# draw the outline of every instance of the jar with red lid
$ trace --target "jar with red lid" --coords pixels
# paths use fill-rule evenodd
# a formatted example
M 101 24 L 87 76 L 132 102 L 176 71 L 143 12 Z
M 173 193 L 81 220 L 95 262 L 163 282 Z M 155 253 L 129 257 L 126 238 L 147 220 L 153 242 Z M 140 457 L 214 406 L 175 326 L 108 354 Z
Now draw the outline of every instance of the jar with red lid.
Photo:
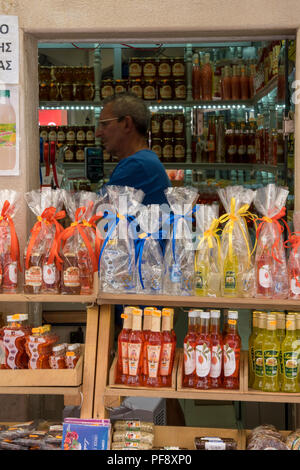
M 174 99 L 179 100 L 185 100 L 186 98 L 186 84 L 184 79 L 176 79 L 174 82 Z
M 48 83 L 44 82 L 39 84 L 39 100 L 44 101 L 49 101 L 49 94 L 50 88 Z
M 158 73 L 158 77 L 162 79 L 166 79 L 171 77 L 172 73 L 172 59 L 168 58 L 159 58 Z
M 89 82 L 82 85 L 83 89 L 83 100 L 86 101 L 92 101 L 94 97 L 94 87 L 93 83 Z
M 178 113 L 174 115 L 174 130 L 173 130 L 175 139 L 176 138 L 184 138 L 185 136 L 185 117 L 183 113 Z
M 156 81 L 152 79 L 146 79 L 148 80 L 144 80 L 143 95 L 143 99 L 146 100 L 156 100 Z
M 182 57 L 175 57 L 174 59 L 173 57 L 172 68 L 172 77 L 175 79 L 181 79 L 185 77 L 185 65 L 184 58 Z
M 173 81 L 171 80 L 166 80 L 160 80 L 159 85 L 159 99 L 162 100 L 172 100 L 173 96 Z
M 84 151 L 84 144 L 79 144 L 78 142 L 76 146 L 75 157 L 75 161 L 78 162 L 84 162 L 85 158 Z
M 162 161 L 167 163 L 168 162 L 172 162 L 173 160 L 174 154 L 173 139 L 171 138 L 164 138 L 162 144 Z
M 157 74 L 157 59 L 153 58 L 145 58 L 143 64 L 143 77 L 146 79 L 152 79 L 156 78 Z
M 185 139 L 183 138 L 175 138 L 174 141 L 174 161 L 177 162 L 185 162 L 186 154 L 185 148 L 186 149 L 185 143 Z
M 161 130 L 162 128 L 162 137 L 165 138 L 171 137 L 173 136 L 174 126 L 174 122 L 172 113 L 167 113 L 162 115 Z
M 60 96 L 63 101 L 69 101 L 73 100 L 73 84 L 71 83 L 62 83 L 60 87 Z
M 64 153 L 64 162 L 68 163 L 76 161 L 75 160 L 75 150 L 76 152 L 75 145 L 73 144 L 68 144 L 68 145 Z
M 129 77 L 132 78 L 136 79 L 138 78 L 142 79 L 143 62 L 141 58 L 139 58 L 133 57 L 135 58 L 131 58 L 129 65 Z
M 112 79 L 105 79 L 107 80 L 102 80 L 100 89 L 101 99 L 104 99 L 110 96 L 114 95 L 114 83 Z
M 129 91 L 132 93 L 136 94 L 139 98 L 143 99 L 143 82 L 139 79 L 135 80 L 130 80 L 129 85 Z
M 161 138 L 162 132 L 161 125 L 162 127 L 162 115 L 159 113 L 153 113 L 151 117 L 151 135 L 152 139 L 155 138 Z
M 151 147 L 152 151 L 156 153 L 160 160 L 162 160 L 162 139 L 160 138 L 152 138 L 151 143 Z
M 119 80 L 115 80 L 115 94 L 120 93 L 126 92 L 127 90 L 127 80 L 125 79 L 117 79 Z

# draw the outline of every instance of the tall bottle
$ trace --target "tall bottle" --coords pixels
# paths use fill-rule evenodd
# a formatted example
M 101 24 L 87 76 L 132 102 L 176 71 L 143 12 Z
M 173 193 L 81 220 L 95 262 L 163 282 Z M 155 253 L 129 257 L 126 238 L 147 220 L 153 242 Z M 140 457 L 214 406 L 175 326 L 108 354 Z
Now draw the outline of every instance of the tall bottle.
M 227 333 L 224 339 L 223 360 L 223 371 L 224 369 L 223 387 L 227 389 L 239 389 L 240 384 L 239 380 L 240 366 L 240 359 L 241 339 L 238 332 L 238 311 L 228 311 L 228 320 Z
M 184 339 L 184 360 L 183 383 L 183 387 L 193 388 L 195 380 L 195 369 L 196 365 L 195 352 L 195 345 L 197 337 L 197 312 L 194 310 L 190 310 L 188 314 L 188 332 Z
M 211 349 L 211 366 L 209 374 L 212 388 L 220 388 L 222 385 L 222 374 L 223 352 L 223 341 L 222 336 L 220 332 L 220 310 L 212 310 L 210 313 L 210 327 Z
M 210 61 L 210 55 L 208 52 L 204 57 L 204 64 L 201 71 L 202 85 L 202 90 L 203 94 L 202 99 L 206 101 L 208 100 L 212 100 L 212 88 L 213 70 Z
M 257 390 L 262 390 L 264 373 L 263 364 L 263 341 L 265 333 L 266 321 L 267 318 L 265 313 L 260 313 L 258 320 L 258 333 L 254 341 L 254 379 L 252 387 Z
M 138 386 L 142 385 L 143 354 L 143 345 L 144 339 L 142 329 L 142 310 L 137 308 L 132 310 L 132 322 L 131 331 L 129 335 L 128 342 L 128 373 L 127 384 L 129 385 Z
M 152 311 L 156 309 L 153 307 L 148 307 L 144 308 L 143 329 L 144 340 L 143 351 L 143 382 L 145 385 L 147 380 L 148 374 L 147 353 L 147 341 L 151 331 L 152 317 Z
M 65 251 L 62 256 L 63 262 L 62 274 L 61 279 L 61 294 L 68 294 L 79 295 L 81 290 L 80 280 L 80 276 L 79 263 L 78 256 L 75 249 L 73 251 L 71 245 L 69 250 Z
M 282 343 L 281 348 L 282 353 L 283 373 L 281 391 L 289 393 L 292 392 L 296 393 L 300 391 L 299 380 L 299 366 L 300 344 L 297 338 L 297 333 L 296 314 L 286 314 L 286 336 Z
M 226 130 L 226 135 L 225 139 L 226 143 L 226 161 L 227 163 L 231 163 L 236 162 L 237 158 L 237 148 L 236 141 L 235 128 L 235 124 L 232 120 Z
M 241 95 L 241 99 L 244 100 L 248 100 L 249 98 L 249 77 L 248 77 L 245 65 L 242 65 L 241 68 L 240 85 Z
M 263 373 L 262 390 L 266 392 L 277 392 L 280 390 L 279 383 L 279 376 L 280 366 L 279 362 L 280 344 L 276 332 L 276 315 L 270 313 L 267 316 L 267 326 L 263 340 L 262 346 L 263 362 Z
M 42 249 L 39 253 L 39 251 L 32 252 L 29 261 L 28 269 L 24 268 L 24 292 L 30 294 L 37 294 L 41 292 L 42 286 L 42 276 L 43 258 Z M 25 267 L 26 254 L 25 250 L 24 263 Z
M 217 120 L 216 129 L 216 161 L 219 162 L 225 162 L 226 149 L 225 142 L 225 131 L 224 116 L 220 116 Z
M 299 343 L 300 345 L 300 314 L 298 311 L 296 314 L 296 332 L 297 340 Z
M 196 53 L 193 55 L 192 78 L 192 95 L 194 100 L 200 100 L 201 98 L 201 69 L 200 64 L 199 55 L 200 54 Z
M 286 335 L 285 324 L 285 318 L 286 316 L 284 312 L 271 312 L 272 314 L 276 314 L 277 325 L 276 332 L 281 347 L 283 340 L 284 340 Z M 283 373 L 282 350 L 280 346 L 280 349 L 279 360 L 280 364 L 279 383 L 279 384 L 281 388 Z
M 256 261 L 256 267 L 255 265 L 256 273 L 256 292 L 258 297 L 262 297 L 271 298 L 273 291 L 273 281 L 272 277 L 273 267 L 274 260 L 267 245 L 267 241 L 262 238 L 261 241 L 263 248 L 260 257 Z
M 170 309 L 162 309 L 162 346 L 161 359 L 159 369 L 159 374 L 161 381 L 161 385 L 167 387 L 171 387 L 172 377 L 172 371 L 173 365 L 176 346 L 176 343 L 172 334 L 171 329 L 172 314 Z
M 233 68 L 232 76 L 231 81 L 231 99 L 234 100 L 240 100 L 241 96 L 240 85 L 240 71 L 238 66 L 234 65 Z
M 255 144 L 255 123 L 254 119 L 250 118 L 249 121 L 249 126 L 247 144 L 247 163 L 256 163 Z
M 244 163 L 246 162 L 247 148 L 247 134 L 246 129 L 245 122 L 241 122 L 239 131 L 238 142 L 237 155 L 238 153 L 238 162 L 240 163 Z
M 261 312 L 257 311 L 253 311 L 252 314 L 252 329 L 250 337 L 249 335 L 248 346 L 248 387 L 252 387 L 254 380 L 254 368 L 255 364 L 254 357 L 254 342 L 258 333 L 258 317 Z
M 118 337 L 118 367 L 117 372 L 116 383 L 126 384 L 128 376 L 128 349 L 129 335 L 131 331 L 132 319 L 132 313 L 133 307 L 125 307 L 124 312 L 121 316 L 123 319 L 123 327 Z
M 200 389 L 209 389 L 211 386 L 210 370 L 211 368 L 211 349 L 210 326 L 210 312 L 200 312 L 200 330 L 196 340 L 195 346 L 196 356 L 195 355 L 196 363 L 195 384 L 195 388 Z
M 223 82 L 223 99 L 226 100 L 231 100 L 231 70 L 229 66 L 225 66 Z
M 161 331 L 161 310 L 153 310 L 152 313 L 151 331 L 148 337 L 146 344 L 147 362 L 148 374 L 146 382 L 146 385 L 152 387 L 157 387 L 161 386 L 161 378 L 159 374 L 159 366 L 161 361 L 161 357 L 163 341 Z
M 299 299 L 300 297 L 300 253 L 298 249 L 294 252 L 292 249 L 288 260 L 288 266 L 289 286 L 289 298 L 295 299 Z
M 208 253 L 209 248 L 208 247 L 203 250 L 197 250 L 195 254 L 195 290 L 196 296 L 207 296 L 208 290 L 208 285 L 209 263 L 209 251 Z
M 15 168 L 16 162 L 16 118 L 15 111 L 10 101 L 10 90 L 0 90 L 0 147 L 1 169 L 4 170 L 11 170 Z

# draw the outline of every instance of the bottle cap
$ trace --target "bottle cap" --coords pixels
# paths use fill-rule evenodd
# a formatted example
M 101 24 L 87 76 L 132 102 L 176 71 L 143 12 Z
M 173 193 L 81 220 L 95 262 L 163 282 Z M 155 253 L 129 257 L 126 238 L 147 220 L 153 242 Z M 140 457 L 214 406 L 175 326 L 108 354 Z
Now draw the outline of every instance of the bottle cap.
M 188 317 L 193 318 L 197 318 L 198 315 L 197 310 L 190 310 L 188 313 Z
M 7 316 L 7 321 L 24 321 L 28 319 L 28 314 L 15 314 Z
M 132 315 L 138 316 L 142 316 L 142 310 L 138 308 L 133 308 L 132 313 L 131 311 Z
M 74 343 L 76 344 L 72 344 L 68 345 L 68 349 L 69 351 L 73 351 L 79 348 L 80 348 L 80 344 L 78 343 Z
M 220 310 L 211 310 L 210 315 L 211 313 L 211 318 L 220 318 Z
M 144 316 L 146 315 L 147 317 L 147 315 L 151 316 L 153 311 L 156 309 L 153 307 L 147 307 L 145 308 L 144 309 Z
M 36 328 L 32 328 L 32 333 L 35 334 L 41 333 L 41 327 L 34 327 Z
M 151 315 L 153 316 L 160 317 L 161 317 L 161 311 L 159 310 L 155 310 L 157 309 L 153 310 Z
M 132 313 L 133 309 L 137 308 L 136 307 L 130 306 L 124 308 L 124 313 L 128 315 Z
M 5 97 L 10 98 L 10 91 L 8 90 L 0 90 L 0 97 Z
M 203 311 L 201 312 L 200 313 L 200 318 L 206 319 L 210 319 L 210 312 L 207 312 Z
M 57 352 L 65 350 L 65 344 L 61 344 L 61 345 L 54 346 L 52 349 L 53 352 Z
M 174 309 L 172 308 L 163 308 L 162 311 L 162 316 L 166 316 L 173 315 L 174 313 Z

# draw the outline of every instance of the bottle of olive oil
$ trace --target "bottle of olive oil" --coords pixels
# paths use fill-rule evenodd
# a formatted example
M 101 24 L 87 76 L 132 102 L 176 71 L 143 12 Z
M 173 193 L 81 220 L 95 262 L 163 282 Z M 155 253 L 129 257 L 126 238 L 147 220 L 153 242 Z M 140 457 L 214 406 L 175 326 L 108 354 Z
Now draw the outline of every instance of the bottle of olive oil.
M 277 336 L 281 345 L 285 337 L 286 333 L 285 328 L 285 313 L 283 312 L 270 312 L 272 313 L 276 313 L 277 325 Z M 283 371 L 282 354 L 281 347 L 280 350 L 280 355 L 279 359 L 280 363 L 279 384 L 281 389 Z
M 208 290 L 208 279 L 209 267 L 209 263 L 208 248 L 203 251 L 199 250 L 196 252 L 195 267 L 195 290 L 197 296 L 207 296 Z
M 238 296 L 238 258 L 232 249 L 232 254 L 231 258 L 228 252 L 224 260 L 223 269 L 223 295 L 225 296 L 234 297 Z
M 252 311 L 252 329 L 248 342 L 248 387 L 252 387 L 254 380 L 254 341 L 258 333 L 258 314 L 263 312 L 256 311 Z
M 299 370 L 298 363 L 300 353 L 299 344 L 297 340 L 296 325 L 296 315 L 292 314 L 288 314 L 286 317 L 286 335 L 281 347 L 283 368 L 283 373 L 281 391 L 284 392 L 299 392 L 298 375 Z
M 277 336 L 276 328 L 277 324 L 275 314 L 269 313 L 267 316 L 267 326 L 262 345 L 264 374 L 263 379 L 262 390 L 266 392 L 277 392 L 280 390 L 279 383 L 279 376 L 280 366 L 279 362 L 280 346 L 280 342 Z
M 257 390 L 262 390 L 263 380 L 264 375 L 263 360 L 263 342 L 265 333 L 266 319 L 266 313 L 259 313 L 258 320 L 258 333 L 254 341 L 254 379 L 252 387 Z

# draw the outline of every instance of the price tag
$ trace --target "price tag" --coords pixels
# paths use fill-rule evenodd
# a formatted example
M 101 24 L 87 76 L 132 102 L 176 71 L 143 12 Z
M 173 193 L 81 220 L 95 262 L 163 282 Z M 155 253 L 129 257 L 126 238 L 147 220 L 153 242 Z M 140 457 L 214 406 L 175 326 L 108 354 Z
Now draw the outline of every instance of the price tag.
M 4 83 L 7 84 L 19 84 L 19 41 L 18 16 L 0 15 L 0 85 Z

